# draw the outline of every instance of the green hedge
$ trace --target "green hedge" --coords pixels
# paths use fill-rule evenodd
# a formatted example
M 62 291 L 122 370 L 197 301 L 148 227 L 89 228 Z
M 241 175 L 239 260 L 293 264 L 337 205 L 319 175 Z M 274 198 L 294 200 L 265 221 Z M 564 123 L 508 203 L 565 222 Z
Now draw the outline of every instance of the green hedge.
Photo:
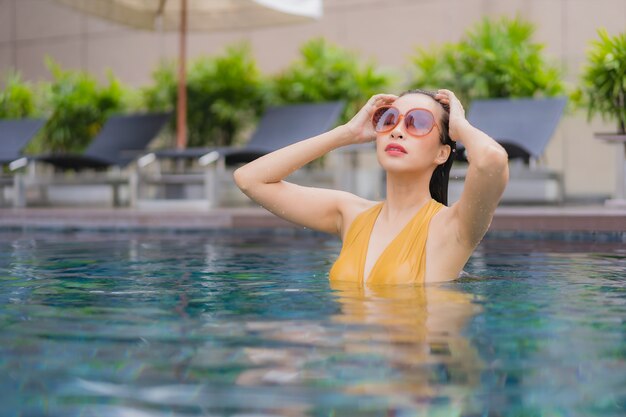
M 31 152 L 82 152 L 98 132 L 109 115 L 115 112 L 121 112 L 125 110 L 124 100 L 126 93 L 124 88 L 118 80 L 109 72 L 108 77 L 108 85 L 101 85 L 92 74 L 83 71 L 65 70 L 51 60 L 47 60 L 47 65 L 52 75 L 53 81 L 44 85 L 42 89 L 43 103 L 42 114 L 46 115 L 47 122 L 38 138 L 28 147 Z
M 267 104 L 269 97 L 268 83 L 262 76 L 252 56 L 249 46 L 242 44 L 228 47 L 224 55 L 209 57 L 202 57 L 192 62 L 187 77 L 187 108 L 188 146 L 229 146 L 239 141 L 246 130 L 252 127 Z M 144 90 L 146 107 L 151 110 L 175 110 L 177 103 L 177 69 L 175 63 L 163 63 L 153 74 L 154 84 Z M 175 119 L 170 128 L 173 134 L 177 122 Z
M 560 69 L 549 63 L 543 55 L 544 45 L 533 41 L 534 25 L 518 18 L 512 19 L 505 18 L 490 20 L 486 18 L 475 26 L 467 30 L 459 42 L 446 44 L 428 49 L 419 48 L 415 55 L 411 57 L 414 71 L 410 88 L 447 88 L 454 91 L 466 104 L 474 99 L 508 97 L 521 97 L 554 96 L 563 94 L 565 90 Z
M 188 146 L 226 146 L 241 143 L 268 105 L 289 103 L 343 100 L 347 104 L 340 122 L 348 121 L 372 94 L 395 90 L 399 83 L 393 74 L 379 70 L 373 61 L 365 62 L 354 52 L 317 37 L 303 44 L 298 59 L 278 74 L 266 76 L 261 73 L 247 44 L 238 44 L 227 47 L 223 54 L 198 58 L 190 63 L 187 78 L 188 102 Z M 564 88 L 560 72 L 543 57 L 543 45 L 532 41 L 534 26 L 519 19 L 502 18 L 497 20 L 486 19 L 466 32 L 460 42 L 429 49 L 419 49 L 412 59 L 413 76 L 397 90 L 412 88 L 450 88 L 466 101 L 477 98 L 553 95 L 563 94 Z M 140 89 L 127 89 L 109 72 L 107 83 L 101 84 L 91 75 L 85 72 L 64 70 L 52 61 L 47 62 L 54 81 L 36 86 L 22 81 L 15 73 L 8 78 L 0 95 L 0 118 L 40 115 L 49 119 L 42 134 L 29 149 L 34 152 L 81 152 L 99 130 L 106 119 L 113 112 L 152 110 L 177 110 L 177 70 L 174 62 L 163 63 L 154 70 L 151 85 Z M 170 128 L 169 146 L 174 146 L 175 116 Z
M 22 81 L 21 76 L 17 73 L 13 73 L 7 76 L 4 89 L 0 93 L 0 119 L 17 119 L 35 116 L 38 110 L 36 104 L 37 93 L 35 87 L 32 83 Z
M 341 118 L 342 123 L 349 120 L 365 103 L 371 95 L 387 91 L 392 81 L 392 76 L 377 70 L 373 62 L 361 63 L 356 54 L 332 44 L 322 38 L 307 41 L 300 49 L 300 58 L 273 79 L 273 90 L 278 102 L 283 103 L 312 102 L 342 100 L 346 102 L 346 107 Z

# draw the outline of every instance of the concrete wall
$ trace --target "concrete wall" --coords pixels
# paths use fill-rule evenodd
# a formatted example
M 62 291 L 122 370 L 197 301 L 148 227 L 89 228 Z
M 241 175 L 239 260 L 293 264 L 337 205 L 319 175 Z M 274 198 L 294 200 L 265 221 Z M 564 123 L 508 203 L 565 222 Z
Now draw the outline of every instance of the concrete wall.
M 536 23 L 536 40 L 545 44 L 547 54 L 565 69 L 567 82 L 575 84 L 584 61 L 588 42 L 596 37 L 596 29 L 604 26 L 612 35 L 626 29 L 626 0 L 325 0 L 325 16 L 320 21 L 298 25 L 230 32 L 191 34 L 189 41 L 189 57 L 222 52 L 224 45 L 240 40 L 249 40 L 262 70 L 268 73 L 279 71 L 296 58 L 299 45 L 312 37 L 321 36 L 360 53 L 363 58 L 372 58 L 382 67 L 404 73 L 409 63 L 407 56 L 418 46 L 458 40 L 465 29 L 485 16 L 517 15 Z M 137 31 L 81 14 L 49 0 L 0 0 L 0 77 L 10 69 L 18 69 L 26 79 L 39 80 L 49 78 L 43 59 L 49 55 L 66 67 L 86 69 L 103 78 L 105 68 L 110 68 L 124 82 L 137 86 L 149 83 L 151 71 L 161 58 L 174 58 L 177 53 L 177 37 L 175 33 L 158 33 Z M 598 120 L 588 123 L 583 112 L 566 115 L 546 152 L 544 163 L 564 174 L 567 194 L 572 197 L 608 195 L 613 191 L 616 148 L 596 141 L 592 137 L 593 131 L 614 131 L 616 127 Z

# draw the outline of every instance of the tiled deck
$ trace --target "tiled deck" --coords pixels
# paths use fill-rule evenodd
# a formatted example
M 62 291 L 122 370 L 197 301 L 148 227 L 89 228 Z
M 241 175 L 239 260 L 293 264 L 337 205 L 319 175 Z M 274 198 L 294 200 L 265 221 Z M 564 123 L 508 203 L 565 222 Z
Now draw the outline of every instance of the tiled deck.
M 296 227 L 260 208 L 222 208 L 209 211 L 141 211 L 129 209 L 83 208 L 32 208 L 22 209 L 2 208 L 0 212 L 0 228 L 30 228 L 109 229 L 188 230 L 192 231 L 223 228 L 265 228 Z M 603 232 L 626 232 L 626 209 L 600 206 L 570 207 L 505 207 L 497 210 L 490 230 L 498 231 Z

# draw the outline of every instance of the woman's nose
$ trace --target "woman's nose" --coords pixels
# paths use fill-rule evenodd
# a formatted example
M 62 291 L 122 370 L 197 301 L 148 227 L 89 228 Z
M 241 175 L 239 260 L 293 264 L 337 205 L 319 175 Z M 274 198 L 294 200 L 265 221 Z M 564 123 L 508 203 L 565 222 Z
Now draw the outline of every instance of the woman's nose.
M 391 133 L 391 137 L 395 139 L 403 139 L 404 137 L 403 133 L 402 132 L 399 128 L 400 127 L 397 127 L 393 129 Z

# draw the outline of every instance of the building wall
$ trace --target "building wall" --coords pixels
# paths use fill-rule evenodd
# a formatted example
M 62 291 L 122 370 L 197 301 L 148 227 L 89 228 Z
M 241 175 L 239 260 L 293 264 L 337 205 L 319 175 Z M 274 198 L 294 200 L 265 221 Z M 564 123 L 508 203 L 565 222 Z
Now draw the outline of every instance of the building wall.
M 191 34 L 188 43 L 189 57 L 222 52 L 224 45 L 244 39 L 251 43 L 260 68 L 267 73 L 278 72 L 296 58 L 299 46 L 312 37 L 323 36 L 342 46 L 359 52 L 364 59 L 374 59 L 379 66 L 405 74 L 409 64 L 407 56 L 417 47 L 458 40 L 466 28 L 486 16 L 518 15 L 537 24 L 536 40 L 545 44 L 545 53 L 564 69 L 568 84 L 575 85 L 584 61 L 588 42 L 596 37 L 596 28 L 605 27 L 612 35 L 626 29 L 626 0 L 324 0 L 324 17 L 319 21 L 297 25 L 241 31 Z M 40 80 L 50 78 L 43 61 L 45 56 L 50 56 L 67 68 L 86 69 L 104 79 L 105 68 L 110 68 L 123 82 L 137 86 L 149 83 L 151 71 L 162 58 L 176 58 L 178 43 L 177 33 L 161 33 L 137 31 L 78 13 L 51 0 L 0 0 L 0 77 L 13 69 L 19 70 L 27 80 Z M 572 198 L 607 195 L 613 192 L 617 147 L 598 142 L 592 136 L 594 131 L 615 131 L 613 124 L 595 120 L 588 124 L 583 111 L 566 114 L 544 157 L 544 164 L 564 174 L 566 193 Z

